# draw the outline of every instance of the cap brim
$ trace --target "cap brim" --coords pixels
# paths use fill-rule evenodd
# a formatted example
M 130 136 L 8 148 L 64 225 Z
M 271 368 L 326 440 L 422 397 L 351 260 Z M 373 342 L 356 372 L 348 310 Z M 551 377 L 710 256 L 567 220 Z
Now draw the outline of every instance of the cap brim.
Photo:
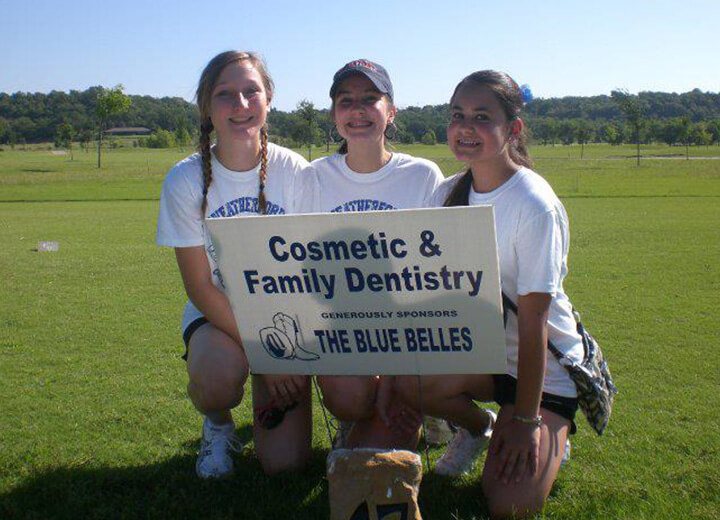
M 349 69 L 335 76 L 333 84 L 330 90 L 330 98 L 334 97 L 341 82 L 353 75 L 360 75 L 365 77 L 372 82 L 378 92 L 386 95 L 390 95 L 384 88 L 381 81 L 373 76 L 372 74 L 365 71 L 354 69 Z

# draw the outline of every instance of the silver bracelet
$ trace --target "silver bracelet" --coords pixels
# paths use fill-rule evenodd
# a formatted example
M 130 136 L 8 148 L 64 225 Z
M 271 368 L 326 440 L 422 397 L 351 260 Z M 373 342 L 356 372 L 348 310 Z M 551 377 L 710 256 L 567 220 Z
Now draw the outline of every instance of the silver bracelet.
M 518 415 L 512 415 L 512 419 L 523 424 L 532 425 L 536 427 L 540 427 L 543 422 L 542 416 L 539 415 L 534 417 L 529 417 Z

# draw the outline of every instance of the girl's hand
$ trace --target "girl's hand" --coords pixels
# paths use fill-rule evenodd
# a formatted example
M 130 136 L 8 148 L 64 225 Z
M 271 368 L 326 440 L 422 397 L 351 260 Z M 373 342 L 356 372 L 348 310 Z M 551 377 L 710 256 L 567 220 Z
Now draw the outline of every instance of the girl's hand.
M 279 408 L 287 408 L 301 399 L 303 390 L 307 384 L 307 377 L 300 375 L 263 374 L 259 376 L 266 386 L 271 397 L 272 403 Z
M 401 437 L 413 435 L 417 432 L 422 420 L 422 416 L 412 408 L 408 406 L 400 400 L 394 388 L 395 376 L 381 376 L 378 385 L 376 397 L 376 409 L 381 419 L 393 433 Z
M 490 448 L 490 453 L 497 458 L 494 477 L 506 484 L 512 481 L 519 482 L 526 476 L 530 477 L 536 474 L 539 462 L 540 427 L 515 421 L 509 421 L 493 432 Z

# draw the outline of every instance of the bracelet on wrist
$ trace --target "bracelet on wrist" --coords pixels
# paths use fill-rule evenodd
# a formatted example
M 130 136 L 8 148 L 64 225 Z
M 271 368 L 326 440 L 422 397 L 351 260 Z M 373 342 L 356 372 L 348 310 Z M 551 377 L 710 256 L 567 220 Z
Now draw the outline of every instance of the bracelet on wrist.
M 530 417 L 519 415 L 512 415 L 512 419 L 523 424 L 531 425 L 536 427 L 540 427 L 543 423 L 542 416 L 538 415 L 534 417 Z

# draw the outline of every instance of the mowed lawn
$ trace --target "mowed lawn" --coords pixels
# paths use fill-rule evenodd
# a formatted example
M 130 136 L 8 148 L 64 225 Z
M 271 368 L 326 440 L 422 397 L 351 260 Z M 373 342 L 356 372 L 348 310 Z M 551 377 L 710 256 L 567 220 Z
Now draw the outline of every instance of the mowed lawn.
M 193 471 L 201 424 L 186 396 L 179 323 L 184 297 L 172 251 L 154 246 L 157 200 L 165 170 L 190 151 L 117 150 L 107 153 L 102 171 L 93 167 L 95 156 L 76 150 L 74 162 L 46 151 L 0 151 L 0 425 L 0 518 L 281 518 L 316 519 L 329 517 L 324 462 L 329 443 L 319 406 L 315 406 L 314 459 L 303 474 L 269 478 L 263 475 L 252 451 L 249 399 L 234 413 L 240 435 L 249 445 L 237 458 L 237 476 L 225 482 L 200 482 Z M 632 147 L 587 146 L 580 161 L 580 147 L 536 147 L 537 169 L 548 178 L 565 203 L 571 220 L 571 255 L 566 290 L 603 347 L 620 390 L 609 429 L 598 439 L 580 415 L 570 463 L 562 470 L 544 513 L 547 518 L 718 518 L 720 514 L 720 356 L 716 303 L 720 282 L 720 160 L 645 158 L 635 167 Z M 487 510 L 480 492 L 480 465 L 470 476 L 453 480 L 425 473 L 419 500 L 425 519 L 484 519 Z M 401 149 L 436 160 L 447 174 L 460 169 L 444 147 L 416 146 Z M 39 240 L 59 241 L 59 253 L 37 253 Z M 658 147 L 652 155 L 668 157 L 685 149 Z M 717 148 L 702 149 L 705 156 L 720 155 Z M 443 451 L 429 450 L 432 461 Z

